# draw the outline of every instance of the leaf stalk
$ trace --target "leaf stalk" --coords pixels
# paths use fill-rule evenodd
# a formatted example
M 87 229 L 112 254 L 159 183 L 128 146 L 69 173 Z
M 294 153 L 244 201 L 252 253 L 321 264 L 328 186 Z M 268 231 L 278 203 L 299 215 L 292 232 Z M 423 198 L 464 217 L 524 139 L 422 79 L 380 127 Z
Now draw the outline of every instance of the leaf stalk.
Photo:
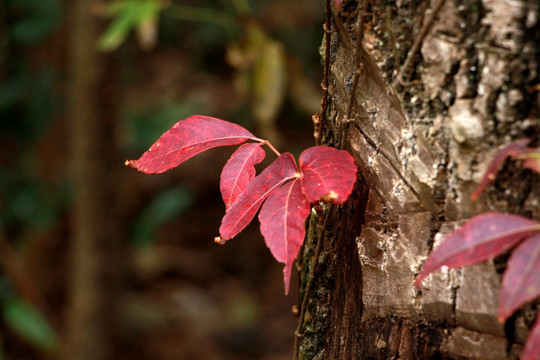
M 258 139 L 258 141 L 259 141 L 265 145 L 266 145 L 279 157 L 281 154 L 268 140 Z

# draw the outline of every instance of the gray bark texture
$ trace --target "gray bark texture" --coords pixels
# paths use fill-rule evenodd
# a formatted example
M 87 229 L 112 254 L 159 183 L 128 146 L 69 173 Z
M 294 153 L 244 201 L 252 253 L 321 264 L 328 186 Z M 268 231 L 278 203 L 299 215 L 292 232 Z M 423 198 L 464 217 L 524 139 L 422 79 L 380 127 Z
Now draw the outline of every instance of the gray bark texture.
M 539 5 L 538 0 L 445 0 L 423 1 L 344 0 L 342 10 L 332 10 L 329 38 L 321 48 L 322 57 L 328 56 L 328 105 L 323 114 L 322 143 L 347 149 L 354 157 L 359 168 L 359 179 L 353 194 L 345 205 L 323 208 L 318 217 L 313 215 L 300 263 L 300 300 L 307 296 L 304 318 L 297 334 L 299 359 L 517 359 L 535 314 L 534 305 L 526 306 L 504 324 L 499 323 L 496 316 L 501 277 L 506 261 L 505 256 L 473 266 L 438 272 L 426 279 L 419 289 L 414 289 L 414 280 L 430 252 L 445 236 L 474 215 L 489 211 L 509 212 L 538 219 L 540 194 L 539 176 L 522 168 L 517 161 L 507 161 L 498 174 L 493 185 L 474 203 L 469 198 L 499 147 L 521 138 L 531 138 L 536 146 L 540 138 L 539 101 L 540 42 Z M 311 290 L 305 292 L 310 276 L 314 278 Z M 320 240 L 320 254 L 313 260 Z M 355 52 L 359 40 L 362 46 Z

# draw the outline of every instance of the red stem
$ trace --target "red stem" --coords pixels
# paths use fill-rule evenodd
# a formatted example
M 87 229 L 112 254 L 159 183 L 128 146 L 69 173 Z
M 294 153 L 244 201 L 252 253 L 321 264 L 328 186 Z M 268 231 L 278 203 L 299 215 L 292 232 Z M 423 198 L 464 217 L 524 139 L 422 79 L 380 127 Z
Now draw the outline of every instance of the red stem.
M 264 145 L 267 145 L 278 157 L 282 154 L 267 140 L 261 139 L 256 138 L 258 139 L 252 139 L 260 142 Z

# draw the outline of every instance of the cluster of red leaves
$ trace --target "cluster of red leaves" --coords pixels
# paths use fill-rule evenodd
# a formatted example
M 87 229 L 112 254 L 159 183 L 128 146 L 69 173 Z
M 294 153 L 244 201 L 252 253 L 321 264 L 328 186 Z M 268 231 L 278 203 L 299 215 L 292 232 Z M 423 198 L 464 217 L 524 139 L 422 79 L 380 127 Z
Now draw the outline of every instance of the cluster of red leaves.
M 540 223 L 520 216 L 502 213 L 485 213 L 474 217 L 447 237 L 430 255 L 416 280 L 415 285 L 419 286 L 428 275 L 444 266 L 454 268 L 470 265 L 492 258 L 509 250 L 513 249 L 503 276 L 501 292 L 499 298 L 498 318 L 502 323 L 520 307 L 540 296 L 540 227 Z M 530 142 L 526 139 L 514 142 L 500 150 L 490 164 L 480 183 L 472 196 L 472 200 L 476 199 L 489 185 L 494 179 L 497 171 L 505 160 L 510 156 L 523 160 L 523 166 L 540 173 L 540 148 L 530 148 L 526 145 Z M 521 360 L 533 360 L 540 359 L 540 314 L 537 318 L 532 328 L 521 356 Z
M 208 149 L 222 146 L 237 145 L 250 140 L 255 142 L 243 144 L 235 151 L 224 167 L 221 174 L 220 187 L 226 210 L 216 242 L 223 244 L 241 232 L 251 221 L 260 209 L 259 218 L 262 233 L 266 243 L 276 260 L 285 264 L 284 273 L 285 293 L 288 292 L 292 265 L 305 236 L 305 223 L 311 209 L 310 202 L 323 201 L 341 204 L 347 199 L 352 190 L 356 177 L 357 170 L 351 155 L 344 151 L 328 147 L 318 146 L 310 148 L 301 153 L 298 166 L 293 156 L 289 153 L 283 153 L 257 176 L 254 166 L 264 160 L 266 154 L 262 146 L 269 145 L 267 141 L 257 138 L 241 126 L 222 120 L 210 117 L 195 115 L 180 121 L 164 134 L 137 160 L 126 160 L 127 165 L 145 173 L 161 173 L 175 167 L 192 157 Z

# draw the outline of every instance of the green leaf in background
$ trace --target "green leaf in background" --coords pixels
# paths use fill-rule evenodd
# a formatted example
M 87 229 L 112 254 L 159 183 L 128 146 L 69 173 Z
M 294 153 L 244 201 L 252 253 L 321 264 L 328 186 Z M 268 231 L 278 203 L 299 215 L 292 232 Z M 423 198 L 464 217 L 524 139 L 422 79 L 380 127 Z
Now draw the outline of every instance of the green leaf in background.
M 45 350 L 50 350 L 57 346 L 58 342 L 57 336 L 43 315 L 32 305 L 19 298 L 12 298 L 5 301 L 3 305 L 3 314 L 4 320 L 9 327 L 27 341 L 33 345 Z
M 56 99 L 55 92 L 53 88 L 56 74 L 50 69 L 46 68 L 40 69 L 29 69 L 23 61 L 20 61 L 16 69 L 11 70 L 8 76 L 0 86 L 0 137 L 5 139 L 16 136 L 18 140 L 23 141 L 26 146 L 33 141 L 41 136 L 45 130 L 51 123 L 54 117 L 57 104 Z
M 98 48 L 103 51 L 112 51 L 118 48 L 124 41 L 130 31 L 137 29 L 141 47 L 146 50 L 152 48 L 155 44 L 157 33 L 157 27 L 160 11 L 167 6 L 167 2 L 160 0 L 125 0 L 114 2 L 107 7 L 107 15 L 111 16 L 115 19 L 98 41 Z
M 47 196 L 52 192 L 47 193 L 46 189 L 38 183 L 34 183 L 19 187 L 15 189 L 16 193 L 9 197 L 9 206 L 6 210 L 10 212 L 13 220 L 33 229 L 40 230 L 44 230 L 50 228 L 56 222 L 59 210 L 55 201 Z
M 4 111 L 10 107 L 14 106 L 17 102 L 21 101 L 27 90 L 29 77 L 27 73 L 21 73 L 17 74 L 10 79 L 4 79 L 2 86 L 0 86 L 0 111 Z M 5 119 L 0 120 L 0 124 L 10 121 L 10 119 L 3 118 Z
M 256 61 L 253 74 L 253 93 L 254 97 L 252 106 L 255 119 L 259 124 L 261 130 L 267 138 L 275 142 L 279 137 L 276 121 L 285 99 L 287 78 L 286 73 L 286 56 L 283 44 L 269 37 L 264 37 L 260 43 L 259 56 Z
M 62 16 L 59 2 L 52 0 L 10 0 L 6 2 L 6 10 L 9 14 L 13 14 L 18 20 L 10 27 L 9 32 L 11 40 L 15 43 L 24 45 L 36 43 L 42 40 L 51 34 L 60 25 Z
M 175 187 L 166 190 L 157 195 L 142 212 L 135 222 L 134 233 L 134 243 L 141 246 L 152 244 L 157 230 L 163 224 L 176 218 L 193 204 L 194 196 L 186 187 Z
M 24 152 L 15 158 L 17 166 L 13 168 L 7 167 L 0 169 L 0 188 L 4 191 L 2 195 L 2 206 L 0 206 L 0 222 L 5 230 L 20 228 L 23 233 L 40 232 L 51 228 L 56 224 L 62 212 L 70 202 L 70 184 L 66 178 L 59 178 L 54 181 L 41 179 L 36 171 L 39 165 L 34 154 Z
M 268 139 L 274 144 L 279 143 L 279 134 L 276 121 L 285 99 L 287 82 L 287 62 L 285 49 L 282 43 L 269 36 L 258 23 L 252 21 L 246 23 L 244 30 L 244 37 L 242 41 L 228 45 L 227 56 L 228 61 L 237 71 L 236 85 L 241 94 L 250 94 L 252 113 L 255 120 L 259 125 L 263 138 Z

